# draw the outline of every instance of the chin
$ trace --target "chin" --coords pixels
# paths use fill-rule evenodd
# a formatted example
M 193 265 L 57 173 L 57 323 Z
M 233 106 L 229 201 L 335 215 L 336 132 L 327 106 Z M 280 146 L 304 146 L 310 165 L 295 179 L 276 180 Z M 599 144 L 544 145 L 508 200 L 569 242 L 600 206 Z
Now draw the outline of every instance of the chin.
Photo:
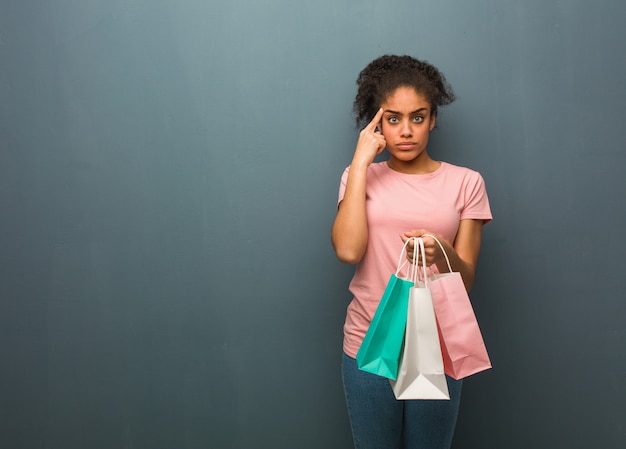
M 402 152 L 394 154 L 394 157 L 398 160 L 404 162 L 410 162 L 418 158 L 420 154 L 419 153 L 409 152 Z

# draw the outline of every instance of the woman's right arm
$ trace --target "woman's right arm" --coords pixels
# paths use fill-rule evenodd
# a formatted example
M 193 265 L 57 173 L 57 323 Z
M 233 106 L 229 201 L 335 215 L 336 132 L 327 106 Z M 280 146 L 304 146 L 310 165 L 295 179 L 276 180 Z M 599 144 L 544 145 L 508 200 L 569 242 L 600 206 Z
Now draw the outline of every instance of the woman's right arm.
M 368 166 L 373 162 L 376 155 L 383 151 L 385 147 L 385 138 L 376 127 L 380 127 L 380 121 L 382 117 L 382 110 L 381 108 L 371 122 L 361 131 L 348 175 L 344 196 L 338 207 L 338 211 L 332 229 L 332 242 L 338 259 L 346 263 L 355 264 L 359 262 L 363 256 L 367 247 L 368 239 L 368 230 L 365 201 L 366 197 L 366 182 Z

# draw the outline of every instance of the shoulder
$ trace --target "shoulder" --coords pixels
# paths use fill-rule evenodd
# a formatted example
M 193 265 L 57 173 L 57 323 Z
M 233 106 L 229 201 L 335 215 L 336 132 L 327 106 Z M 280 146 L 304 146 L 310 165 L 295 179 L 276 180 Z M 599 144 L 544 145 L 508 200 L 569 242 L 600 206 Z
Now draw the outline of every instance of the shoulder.
M 484 180 L 482 175 L 477 171 L 473 169 L 444 162 L 443 161 L 441 169 L 445 176 L 443 176 L 449 180 L 455 180 L 464 185 L 470 185 L 474 186 L 479 185 L 484 185 Z
M 487 193 L 485 182 L 481 174 L 477 171 L 473 169 L 442 162 L 442 171 L 445 173 L 441 180 L 448 189 L 456 190 L 461 193 L 464 198 L 469 201 L 473 198 L 479 198 L 486 197 Z
M 478 178 L 482 178 L 481 174 L 477 171 L 467 167 L 456 165 L 446 162 L 442 162 L 442 170 L 446 172 L 447 174 L 461 177 Z

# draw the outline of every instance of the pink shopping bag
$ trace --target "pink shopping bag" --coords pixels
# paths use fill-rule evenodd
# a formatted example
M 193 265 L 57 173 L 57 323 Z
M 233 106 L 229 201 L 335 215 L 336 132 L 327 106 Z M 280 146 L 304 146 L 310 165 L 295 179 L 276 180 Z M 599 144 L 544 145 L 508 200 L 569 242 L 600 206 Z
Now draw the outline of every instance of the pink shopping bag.
M 449 270 L 448 273 L 433 274 L 429 283 L 441 342 L 445 373 L 457 380 L 488 369 L 492 367 L 480 330 L 476 317 L 460 273 L 452 271 L 448 257 L 438 239 L 428 234 L 423 237 L 431 237 L 437 242 L 445 255 Z

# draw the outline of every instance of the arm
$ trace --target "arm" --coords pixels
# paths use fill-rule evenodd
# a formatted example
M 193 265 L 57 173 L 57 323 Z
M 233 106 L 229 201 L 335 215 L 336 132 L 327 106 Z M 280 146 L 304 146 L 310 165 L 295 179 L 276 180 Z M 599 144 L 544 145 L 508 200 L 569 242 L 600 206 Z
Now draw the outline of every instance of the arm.
M 453 271 L 460 273 L 466 288 L 469 293 L 474 283 L 477 263 L 480 250 L 482 234 L 482 220 L 467 219 L 461 221 L 453 245 L 444 239 L 439 235 L 428 231 L 424 229 L 417 229 L 404 233 L 401 237 L 404 242 L 411 237 L 420 237 L 425 234 L 431 234 L 436 236 L 443 246 L 448 256 Z M 425 237 L 424 241 L 427 265 L 436 264 L 440 272 L 447 272 L 448 268 L 445 259 L 438 244 L 432 239 Z M 408 255 L 412 261 L 413 245 L 409 243 Z
M 382 116 L 381 108 L 371 122 L 361 131 L 349 172 L 344 196 L 338 207 L 338 211 L 332 229 L 332 243 L 338 258 L 343 262 L 354 264 L 361 260 L 367 247 L 368 239 L 368 229 L 365 202 L 366 198 L 366 185 L 367 169 L 377 155 L 385 149 L 385 140 L 380 131 L 376 130 Z

